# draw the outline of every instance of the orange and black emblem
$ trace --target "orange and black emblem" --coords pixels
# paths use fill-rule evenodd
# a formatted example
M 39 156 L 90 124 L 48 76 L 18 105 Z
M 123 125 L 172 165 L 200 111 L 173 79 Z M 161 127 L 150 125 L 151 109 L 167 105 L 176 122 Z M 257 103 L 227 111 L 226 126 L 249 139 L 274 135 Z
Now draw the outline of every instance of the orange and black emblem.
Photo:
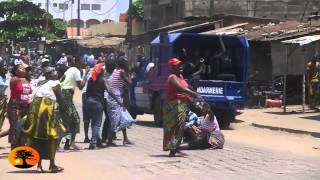
M 10 153 L 8 157 L 9 162 L 15 167 L 20 168 L 30 168 L 37 164 L 39 161 L 40 157 L 38 151 L 30 147 L 24 146 L 19 146 L 21 147 L 14 148 Z

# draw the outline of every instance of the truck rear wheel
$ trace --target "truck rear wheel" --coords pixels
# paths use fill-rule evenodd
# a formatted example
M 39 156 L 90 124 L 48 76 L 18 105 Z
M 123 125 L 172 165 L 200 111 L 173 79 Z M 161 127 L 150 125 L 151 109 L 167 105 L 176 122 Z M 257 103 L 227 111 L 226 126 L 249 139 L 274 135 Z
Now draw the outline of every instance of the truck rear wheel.
M 154 107 L 153 111 L 154 113 L 154 121 L 156 126 L 161 127 L 162 127 L 162 123 L 163 111 L 162 113 L 163 109 L 163 103 L 159 95 L 158 97 L 156 97 L 154 104 L 153 108 Z
M 225 111 L 223 112 L 218 115 L 217 116 L 220 128 L 223 129 L 228 129 L 230 125 L 230 123 L 234 121 L 235 119 L 235 113 L 234 113 L 230 111 Z

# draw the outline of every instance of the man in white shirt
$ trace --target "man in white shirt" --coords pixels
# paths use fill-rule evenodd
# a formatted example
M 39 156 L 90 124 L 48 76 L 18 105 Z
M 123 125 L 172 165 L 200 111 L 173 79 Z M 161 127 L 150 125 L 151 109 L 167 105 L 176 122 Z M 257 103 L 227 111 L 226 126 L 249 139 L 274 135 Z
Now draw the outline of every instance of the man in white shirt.
M 81 149 L 75 145 L 75 140 L 76 134 L 80 132 L 80 118 L 78 113 L 73 102 L 73 97 L 75 88 L 78 87 L 81 91 L 86 83 L 86 79 L 82 80 L 80 71 L 79 70 L 75 65 L 75 59 L 71 56 L 67 56 L 68 63 L 70 67 L 64 74 L 62 78 L 61 77 L 62 82 L 61 84 L 62 92 L 63 96 L 64 96 L 67 108 L 67 110 L 69 113 L 68 117 L 62 117 L 62 119 L 66 122 L 68 130 L 71 135 L 71 138 L 67 138 L 64 148 L 65 150 L 69 150 L 71 146 L 75 150 Z

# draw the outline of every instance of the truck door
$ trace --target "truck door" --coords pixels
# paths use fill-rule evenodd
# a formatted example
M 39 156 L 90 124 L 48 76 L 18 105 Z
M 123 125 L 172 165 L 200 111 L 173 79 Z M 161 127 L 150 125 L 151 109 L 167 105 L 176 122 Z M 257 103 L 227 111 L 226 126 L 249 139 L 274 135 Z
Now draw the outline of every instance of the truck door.
M 139 73 L 137 75 L 137 80 L 136 84 L 134 88 L 135 100 L 135 104 L 138 109 L 143 110 L 148 110 L 151 105 L 148 93 L 144 91 L 144 87 L 148 84 L 146 68 L 147 66 L 147 64 L 141 67 L 141 69 L 139 69 Z

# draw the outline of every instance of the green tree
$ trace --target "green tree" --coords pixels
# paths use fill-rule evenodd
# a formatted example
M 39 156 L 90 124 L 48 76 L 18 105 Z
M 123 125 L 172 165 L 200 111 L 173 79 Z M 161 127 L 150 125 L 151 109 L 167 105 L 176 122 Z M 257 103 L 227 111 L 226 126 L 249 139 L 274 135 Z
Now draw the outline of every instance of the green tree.
M 34 40 L 42 37 L 46 37 L 48 39 L 54 39 L 63 37 L 65 34 L 65 30 L 66 26 L 63 22 L 59 22 L 53 19 L 52 15 L 51 15 L 31 2 L 24 0 L 20 1 L 14 0 L 9 0 L 0 2 L 0 41 L 6 41 L 8 40 L 16 42 L 28 41 L 30 38 Z M 46 32 L 46 22 L 48 18 L 48 32 Z
M 136 18 L 138 20 L 143 20 L 144 18 L 144 0 L 134 0 L 133 4 L 132 5 L 132 18 Z M 129 9 L 127 12 L 128 15 L 129 11 Z

